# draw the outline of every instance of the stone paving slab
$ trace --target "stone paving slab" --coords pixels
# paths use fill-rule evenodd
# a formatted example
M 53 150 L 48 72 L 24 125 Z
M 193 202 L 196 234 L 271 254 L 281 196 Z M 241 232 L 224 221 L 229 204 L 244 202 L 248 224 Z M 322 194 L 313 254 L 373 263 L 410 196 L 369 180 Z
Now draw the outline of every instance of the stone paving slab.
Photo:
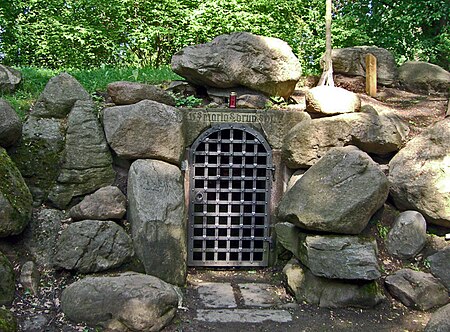
M 271 307 L 282 304 L 281 303 L 279 296 L 276 292 L 276 287 L 269 284 L 263 283 L 244 283 L 242 284 L 238 284 L 245 306 L 256 307 Z
M 233 289 L 230 283 L 224 283 L 204 282 L 196 287 L 200 300 L 204 307 L 209 308 L 236 308 L 237 304 L 235 298 Z
M 288 311 L 284 310 L 256 309 L 217 309 L 213 310 L 203 309 L 198 309 L 196 319 L 200 321 L 219 323 L 230 323 L 234 322 L 245 323 L 261 323 L 265 321 L 271 321 L 283 323 L 292 321 L 292 315 Z

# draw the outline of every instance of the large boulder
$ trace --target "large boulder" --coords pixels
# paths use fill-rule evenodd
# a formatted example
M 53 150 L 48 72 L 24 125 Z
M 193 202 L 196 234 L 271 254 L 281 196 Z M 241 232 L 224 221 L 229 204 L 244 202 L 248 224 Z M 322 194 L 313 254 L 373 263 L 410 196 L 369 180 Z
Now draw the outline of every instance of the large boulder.
M 19 234 L 23 231 L 31 219 L 32 207 L 32 196 L 27 186 L 18 169 L 7 154 L 6 150 L 0 147 L 0 238 Z
M 384 204 L 389 191 L 387 178 L 376 163 L 365 153 L 352 146 L 340 148 L 333 148 L 303 175 L 284 196 L 279 204 L 278 215 L 281 220 L 290 222 L 302 228 L 309 230 L 348 234 L 359 234 L 367 225 L 372 215 Z
M 418 211 L 404 211 L 396 219 L 392 228 L 388 234 L 386 244 L 387 249 L 390 254 L 403 259 L 412 259 L 422 250 L 425 245 L 427 240 L 426 227 L 426 222 L 423 216 Z
M 104 110 L 103 119 L 106 136 L 108 143 L 118 156 L 127 159 L 152 158 L 178 164 L 184 151 L 184 139 L 182 127 L 182 116 L 179 110 L 173 107 L 149 100 L 144 100 L 136 104 L 130 105 L 109 107 Z
M 378 279 L 381 275 L 377 260 L 377 255 L 378 251 L 376 241 L 354 236 L 314 235 L 301 234 L 297 254 L 302 263 L 316 276 L 332 279 L 367 280 L 373 280 Z
M 373 108 L 369 106 L 364 106 L 360 112 L 315 119 L 308 121 L 302 121 L 289 131 L 285 137 L 282 149 L 283 158 L 286 162 L 287 166 L 294 169 L 299 168 L 307 168 L 313 165 L 333 147 L 340 147 L 348 145 L 355 145 L 365 152 L 380 155 L 384 155 L 393 152 L 398 151 L 403 145 L 409 130 L 406 124 L 394 114 L 383 113 L 379 113 Z
M 369 53 L 374 55 L 377 59 L 377 82 L 383 85 L 390 86 L 395 85 L 398 79 L 398 71 L 394 57 L 387 49 L 371 46 L 358 46 L 332 50 L 332 59 L 333 73 L 342 74 L 350 76 L 361 76 L 365 77 L 366 68 L 365 57 Z
M 329 86 L 318 86 L 308 90 L 305 94 L 306 106 L 306 111 L 318 116 L 329 116 L 339 114 L 356 112 L 360 110 L 361 106 L 361 101 L 358 95 L 352 92 L 339 87 Z
M 440 308 L 433 313 L 425 328 L 424 332 L 446 332 L 450 331 L 450 304 L 448 304 Z
M 26 248 L 37 265 L 46 269 L 53 267 L 53 259 L 57 240 L 62 228 L 62 221 L 64 218 L 64 213 L 59 210 L 43 208 L 34 209 L 31 220 L 23 235 L 23 243 Z
M 434 307 L 443 305 L 447 303 L 449 299 L 447 289 L 434 277 L 428 273 L 406 269 L 398 270 L 395 274 L 386 277 L 385 283 L 389 292 L 397 299 L 407 306 L 422 310 L 428 310 Z
M 106 221 L 84 220 L 69 225 L 62 233 L 57 242 L 54 259 L 54 263 L 55 267 L 78 271 L 82 273 L 90 273 L 115 268 L 130 260 L 134 253 L 132 241 L 125 231 L 113 221 Z
M 145 332 L 162 330 L 172 319 L 176 312 L 178 301 L 178 296 L 173 286 L 153 276 L 128 272 L 114 276 L 94 277 L 87 277 L 68 286 L 63 292 L 61 298 L 61 306 L 64 313 L 69 319 L 75 322 L 83 322 L 94 327 L 100 325 L 108 331 L 140 331 Z
M 429 94 L 438 93 L 449 93 L 450 85 L 450 73 L 446 70 L 437 65 L 420 61 L 408 61 L 399 66 L 399 78 L 401 85 L 405 87 L 409 91 Z
M 22 79 L 22 75 L 21 75 L 20 71 L 17 70 L 13 68 L 6 66 L 0 64 L 0 92 L 12 93 L 16 90 L 17 86 L 21 83 Z
M 346 281 L 334 280 L 318 277 L 305 268 L 295 260 L 291 260 L 284 268 L 283 271 L 286 276 L 288 287 L 294 295 L 297 302 L 301 303 L 305 302 L 327 308 L 357 307 L 360 308 L 371 308 L 378 304 L 385 298 L 382 291 L 376 281 L 366 282 L 358 282 L 358 283 Z
M 397 207 L 401 210 L 415 210 L 420 212 L 428 222 L 450 228 L 450 179 L 450 161 L 449 157 L 450 145 L 450 117 L 436 123 L 431 127 L 410 141 L 406 145 L 389 163 L 389 172 L 390 192 Z
M 178 74 L 184 77 L 193 84 L 221 88 L 227 88 L 243 86 L 262 92 L 270 96 L 276 96 L 289 97 L 294 90 L 295 86 L 301 75 L 301 68 L 298 60 L 287 43 L 279 39 L 255 35 L 245 32 L 238 32 L 216 37 L 212 42 L 204 44 L 186 47 L 172 57 L 172 69 Z
M 431 266 L 430 267 L 431 272 L 435 277 L 439 279 L 442 284 L 450 291 L 450 247 L 448 247 L 426 258 Z
M 124 105 L 133 104 L 143 100 L 151 100 L 171 106 L 175 106 L 176 102 L 174 97 L 164 90 L 156 86 L 135 82 L 119 81 L 108 84 L 107 88 L 108 94 L 116 105 Z
M 89 94 L 77 80 L 67 73 L 62 73 L 50 79 L 33 107 L 31 114 L 36 117 L 43 118 L 57 118 L 62 119 L 66 117 L 74 105 L 77 100 L 88 101 L 92 100 Z
M 20 138 L 22 134 L 22 123 L 19 117 L 15 111 L 7 101 L 0 99 L 0 146 L 6 148 L 16 143 Z
M 181 285 L 185 284 L 187 250 L 186 246 L 185 205 L 183 183 L 183 177 L 179 168 L 158 160 L 137 160 L 132 165 L 129 172 L 128 185 L 128 198 L 129 202 L 128 217 L 131 227 L 133 241 L 137 255 L 143 264 L 147 273 L 158 277 L 169 283 Z
M 10 262 L 7 257 L 0 252 L 0 306 L 4 305 L 8 305 L 12 303 L 14 297 L 15 287 L 15 276 L 12 264 Z
M 118 187 L 112 186 L 109 186 L 101 188 L 92 194 L 87 196 L 78 204 L 71 208 L 69 212 L 70 216 L 73 220 L 84 220 L 88 219 L 99 220 L 120 219 L 125 215 L 127 200 L 125 196 Z

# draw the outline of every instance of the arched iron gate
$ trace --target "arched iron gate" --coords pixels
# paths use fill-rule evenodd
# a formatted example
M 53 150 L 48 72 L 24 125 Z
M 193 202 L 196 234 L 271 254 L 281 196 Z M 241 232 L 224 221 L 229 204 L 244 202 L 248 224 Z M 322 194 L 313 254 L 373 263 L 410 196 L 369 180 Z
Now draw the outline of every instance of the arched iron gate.
M 270 203 L 273 165 L 271 148 L 262 135 L 252 128 L 243 125 L 229 124 L 220 124 L 207 130 L 199 136 L 190 149 L 189 158 L 190 171 L 189 192 L 188 264 L 192 266 L 267 266 L 270 240 Z

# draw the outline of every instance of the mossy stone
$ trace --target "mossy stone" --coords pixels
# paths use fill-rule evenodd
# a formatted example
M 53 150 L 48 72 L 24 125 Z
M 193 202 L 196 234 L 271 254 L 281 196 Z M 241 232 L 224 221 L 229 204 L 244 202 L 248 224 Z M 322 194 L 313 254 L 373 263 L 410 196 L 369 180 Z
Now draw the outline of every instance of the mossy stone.
M 13 301 L 15 288 L 15 277 L 13 267 L 9 260 L 0 251 L 0 305 L 9 305 Z M 4 331 L 1 329 L 0 327 L 0 331 Z
M 5 332 L 16 332 L 17 330 L 17 323 L 15 318 L 10 311 L 6 309 L 0 308 L 0 331 Z

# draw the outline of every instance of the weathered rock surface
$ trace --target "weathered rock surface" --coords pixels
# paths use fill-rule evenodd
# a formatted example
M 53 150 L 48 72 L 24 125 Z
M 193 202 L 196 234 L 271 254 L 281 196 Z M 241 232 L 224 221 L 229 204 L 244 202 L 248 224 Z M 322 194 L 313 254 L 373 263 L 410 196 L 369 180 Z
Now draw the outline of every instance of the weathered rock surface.
M 51 209 L 42 208 L 33 211 L 32 217 L 28 227 L 24 230 L 24 246 L 30 253 L 37 265 L 38 265 L 44 268 L 51 268 L 53 265 L 53 257 L 58 236 L 62 226 L 62 220 L 64 219 L 64 215 L 62 211 Z
M 104 134 L 103 130 L 94 112 L 94 104 L 90 101 L 77 101 L 70 113 L 67 119 L 67 131 L 65 139 L 65 148 L 63 164 L 55 185 L 52 189 L 49 195 L 49 200 L 56 206 L 60 208 L 65 208 L 70 202 L 73 197 L 83 195 L 94 191 L 99 188 L 112 184 L 115 178 L 115 174 L 112 168 L 112 158 Z
M 179 110 L 173 107 L 147 100 L 144 100 L 136 104 L 132 105 L 110 107 L 105 109 L 103 117 L 105 131 L 107 140 L 109 144 L 119 157 L 130 159 L 147 158 L 158 159 L 178 164 L 184 151 L 184 139 L 182 127 L 182 116 Z
M 32 261 L 26 261 L 22 266 L 19 280 L 23 288 L 33 294 L 37 296 L 39 289 L 40 274 L 35 263 Z
M 15 288 L 15 276 L 12 264 L 10 262 L 7 257 L 0 252 L 0 306 L 5 305 L 9 305 L 13 301 Z
M 291 223 L 287 222 L 277 222 L 274 227 L 276 233 L 277 243 L 282 245 L 285 249 L 291 252 L 295 257 L 299 257 L 300 255 L 299 251 L 300 247 L 300 237 L 302 233 L 300 229 Z
M 125 196 L 118 187 L 112 186 L 108 186 L 99 189 L 91 195 L 87 195 L 80 203 L 71 208 L 69 212 L 70 216 L 73 220 L 87 220 L 85 219 L 99 220 L 120 219 L 126 214 L 126 206 L 127 200 Z
M 437 65 L 420 61 L 408 61 L 399 66 L 399 78 L 401 85 L 409 91 L 429 94 L 438 93 L 449 93 L 450 81 L 450 73 L 446 70 Z
M 156 276 L 171 284 L 183 285 L 185 281 L 186 269 L 186 248 L 185 207 L 183 183 L 183 178 L 181 172 L 177 167 L 161 161 L 153 160 L 136 160 L 130 168 L 128 183 L 128 198 L 129 202 L 128 217 L 131 227 L 133 241 L 137 256 L 144 265 L 146 273 Z
M 450 304 L 448 304 L 436 310 L 437 311 L 432 314 L 430 319 L 425 328 L 424 332 L 446 332 L 450 330 Z
M 439 279 L 442 284 L 450 291 L 450 246 L 426 258 L 430 265 L 431 272 L 435 277 Z
M 303 121 L 298 124 L 286 135 L 282 149 L 283 158 L 288 167 L 295 169 L 300 168 L 307 168 L 313 165 L 333 147 L 340 147 L 348 145 L 355 145 L 365 152 L 381 155 L 397 151 L 402 147 L 409 130 L 405 123 L 396 114 L 379 113 L 372 107 L 368 106 L 361 108 L 361 112 L 315 119 L 308 121 Z
M 333 148 L 303 175 L 284 196 L 280 202 L 278 214 L 280 219 L 294 224 L 304 229 L 349 234 L 359 234 L 367 225 L 371 216 L 384 204 L 388 194 L 388 182 L 385 175 L 367 154 L 352 146 L 341 148 Z
M 69 319 L 76 322 L 83 322 L 93 326 L 99 325 L 110 331 L 160 331 L 171 321 L 175 314 L 178 302 L 178 295 L 172 286 L 153 276 L 134 273 L 124 273 L 116 276 L 102 277 L 88 277 L 72 284 L 63 291 L 61 299 L 62 310 Z
M 375 280 L 381 276 L 377 260 L 377 255 L 378 251 L 376 241 L 354 236 L 314 235 L 301 234 L 299 243 L 298 256 L 302 263 L 309 268 L 314 275 L 327 278 L 334 279 L 367 280 Z
M 398 79 L 398 71 L 394 57 L 389 51 L 383 48 L 368 46 L 358 46 L 332 50 L 332 57 L 333 73 L 342 74 L 350 76 L 365 76 L 365 56 L 369 53 L 373 54 L 377 59 L 377 83 L 388 86 L 394 85 Z
M 402 259 L 410 259 L 414 257 L 422 250 L 426 243 L 427 238 L 426 229 L 426 221 L 420 213 L 416 211 L 405 211 L 397 217 L 392 228 L 389 232 L 387 237 L 386 246 L 389 253 Z
M 11 312 L 8 309 L 0 307 L 0 328 L 2 332 L 16 332 L 17 330 L 17 322 L 15 318 Z
M 0 238 L 19 234 L 23 231 L 31 219 L 32 207 L 32 197 L 30 192 L 19 171 L 8 155 L 5 149 L 0 146 Z
M 22 77 L 21 73 L 17 70 L 13 68 L 6 66 L 0 64 L 0 91 L 3 92 L 10 93 L 15 91 L 17 87 L 20 83 L 22 79 Z
M 176 106 L 175 98 L 164 90 L 156 86 L 140 83 L 134 82 L 121 81 L 108 84 L 107 88 L 108 94 L 116 105 L 127 105 L 136 103 L 143 100 L 151 100 L 171 106 Z
M 134 253 L 131 239 L 121 227 L 112 221 L 106 221 L 84 220 L 69 225 L 62 233 L 57 243 L 54 257 L 55 267 L 78 271 L 82 273 L 89 273 L 101 271 L 117 267 L 130 260 Z
M 305 94 L 306 104 L 306 111 L 315 115 L 322 116 L 329 116 L 338 114 L 358 112 L 361 107 L 361 101 L 357 94 L 351 92 L 339 87 L 329 86 L 318 86 L 308 90 Z
M 45 118 L 55 118 L 64 119 L 69 113 L 77 100 L 89 101 L 92 99 L 88 93 L 78 81 L 70 75 L 66 73 L 62 73 L 50 79 L 42 92 L 33 108 L 31 114 L 36 117 Z
M 420 212 L 428 222 L 450 228 L 450 179 L 450 117 L 436 123 L 431 127 L 410 141 L 406 145 L 389 163 L 389 172 L 390 192 L 397 207 L 401 210 L 415 210 Z
M 318 277 L 313 274 L 307 269 L 303 267 L 296 260 L 292 260 L 284 267 L 283 271 L 286 276 L 288 285 L 295 297 L 297 302 L 301 303 L 305 301 L 311 304 L 319 305 L 319 307 L 334 308 L 349 307 L 368 308 L 372 307 L 380 303 L 385 298 L 381 290 L 375 281 L 371 282 L 357 283 L 345 282 Z
M 434 277 L 431 274 L 409 269 L 403 269 L 398 271 L 394 274 L 387 277 L 385 281 L 387 288 L 391 294 L 405 305 L 411 307 L 421 310 L 427 310 L 437 306 L 445 305 L 449 299 L 447 289 Z
M 270 96 L 290 97 L 301 74 L 301 68 L 298 60 L 287 43 L 279 39 L 254 35 L 246 32 L 239 32 L 226 35 L 219 36 L 209 43 L 186 47 L 172 57 L 172 69 L 178 74 L 184 77 L 190 82 L 195 84 L 220 88 L 229 88 L 241 85 L 264 93 Z
M 6 148 L 16 143 L 20 138 L 22 134 L 22 123 L 19 117 L 15 111 L 7 101 L 0 99 L 0 146 Z

